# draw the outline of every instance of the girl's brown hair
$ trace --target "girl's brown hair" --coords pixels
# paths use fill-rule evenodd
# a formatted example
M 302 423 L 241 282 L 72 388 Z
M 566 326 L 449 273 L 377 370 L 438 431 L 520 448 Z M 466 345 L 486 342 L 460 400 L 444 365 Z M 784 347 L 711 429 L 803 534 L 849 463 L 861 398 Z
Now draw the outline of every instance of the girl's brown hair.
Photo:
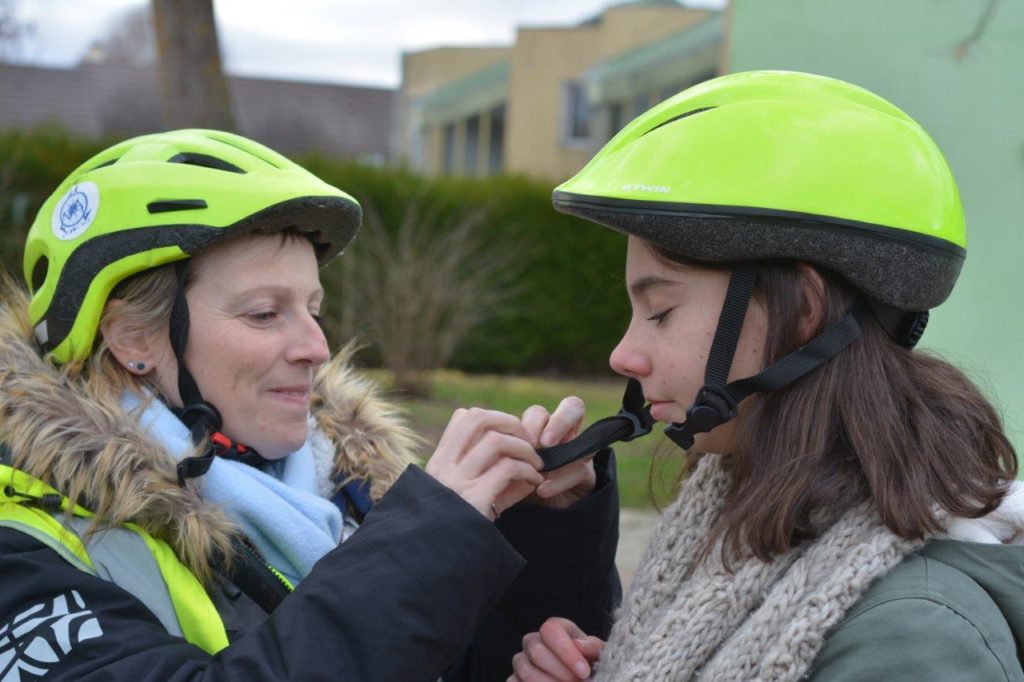
M 978 518 L 997 508 L 1017 472 L 1017 458 L 996 410 L 962 371 L 927 351 L 906 349 L 895 342 L 871 314 L 867 316 L 863 337 L 821 367 L 781 390 L 753 396 L 742 403 L 736 426 L 737 451 L 726 458 L 733 478 L 727 501 L 707 547 L 722 542 L 723 557 L 753 554 L 765 561 L 817 536 L 823 522 L 859 503 L 870 500 L 887 527 L 902 538 L 917 540 L 941 529 L 936 508 L 958 517 Z M 753 300 L 767 312 L 766 363 L 777 361 L 842 318 L 860 293 L 842 278 L 825 269 L 816 269 L 825 281 L 817 326 L 808 338 L 801 338 L 801 314 L 809 294 L 808 278 L 794 261 L 759 261 Z M 660 261 L 694 267 L 708 267 L 651 246 Z

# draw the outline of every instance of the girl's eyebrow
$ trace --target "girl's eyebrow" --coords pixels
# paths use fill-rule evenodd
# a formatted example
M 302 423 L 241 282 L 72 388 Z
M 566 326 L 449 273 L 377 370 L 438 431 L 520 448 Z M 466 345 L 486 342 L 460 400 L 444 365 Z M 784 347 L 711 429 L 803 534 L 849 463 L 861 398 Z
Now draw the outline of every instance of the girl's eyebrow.
M 657 286 L 674 285 L 680 284 L 678 282 L 662 277 L 654 275 L 650 275 L 641 277 L 630 284 L 629 287 L 630 294 L 634 297 L 639 297 L 643 295 L 652 288 Z

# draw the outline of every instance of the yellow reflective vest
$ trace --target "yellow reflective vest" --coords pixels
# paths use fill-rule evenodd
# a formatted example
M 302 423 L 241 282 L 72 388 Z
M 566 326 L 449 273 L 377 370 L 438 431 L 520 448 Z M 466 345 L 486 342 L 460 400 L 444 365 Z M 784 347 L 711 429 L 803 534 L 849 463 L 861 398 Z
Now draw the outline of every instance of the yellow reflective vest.
M 90 537 L 75 529 L 83 519 L 91 519 L 93 514 L 80 506 L 69 508 L 69 500 L 40 480 L 7 465 L 0 465 L 0 527 L 7 527 L 26 533 L 49 547 L 78 569 L 116 583 L 116 579 L 98 571 L 89 553 Z M 128 523 L 119 529 L 99 532 L 122 532 L 134 534 L 148 552 L 135 552 L 132 561 L 153 562 L 166 588 L 166 596 L 161 589 L 154 600 L 169 602 L 165 604 L 145 602 L 157 615 L 164 614 L 162 621 L 166 627 L 212 655 L 229 645 L 223 622 L 212 601 L 201 583 L 179 560 L 167 543 L 154 537 L 134 524 Z M 54 513 L 40 506 L 39 500 L 47 500 Z

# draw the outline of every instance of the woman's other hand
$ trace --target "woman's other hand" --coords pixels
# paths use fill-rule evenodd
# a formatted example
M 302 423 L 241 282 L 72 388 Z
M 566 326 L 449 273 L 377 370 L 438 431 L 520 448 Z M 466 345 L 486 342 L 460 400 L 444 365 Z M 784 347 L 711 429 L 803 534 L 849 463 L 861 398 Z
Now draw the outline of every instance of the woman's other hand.
M 530 436 L 519 419 L 505 413 L 477 408 L 456 410 L 444 432 L 433 455 L 425 467 L 426 472 L 451 489 L 480 512 L 492 520 L 503 511 L 523 499 L 545 481 L 539 470 L 544 464 L 531 445 Z
M 586 635 L 572 622 L 563 618 L 549 618 L 540 628 L 538 632 L 527 634 L 523 639 L 523 650 L 513 657 L 513 674 L 507 682 L 543 682 L 547 681 L 572 682 L 590 677 L 592 670 L 590 664 L 598 660 L 605 645 L 604 641 L 596 637 Z
M 569 441 L 578 435 L 584 418 L 585 408 L 583 401 L 578 397 L 570 396 L 561 401 L 554 413 L 549 414 L 545 408 L 539 405 L 532 406 L 524 412 L 522 422 L 534 447 L 548 447 Z M 530 501 L 547 506 L 565 508 L 586 496 L 595 488 L 596 478 L 591 454 L 577 461 L 544 474 L 545 481 L 538 487 Z

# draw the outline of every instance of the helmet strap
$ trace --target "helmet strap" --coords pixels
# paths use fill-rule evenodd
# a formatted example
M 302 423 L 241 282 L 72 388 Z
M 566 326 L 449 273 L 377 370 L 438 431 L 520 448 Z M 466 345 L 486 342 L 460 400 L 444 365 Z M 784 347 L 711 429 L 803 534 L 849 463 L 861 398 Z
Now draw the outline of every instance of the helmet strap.
M 654 423 L 644 402 L 642 387 L 638 380 L 632 378 L 628 380 L 621 407 L 617 415 L 601 419 L 593 424 L 569 442 L 537 449 L 538 454 L 544 463 L 543 472 L 550 471 L 566 465 L 584 457 L 604 450 L 614 443 L 621 441 L 626 442 L 650 433 Z
M 862 336 L 867 307 L 861 299 L 854 302 L 843 317 L 805 345 L 780 359 L 754 376 L 727 383 L 743 321 L 752 296 L 756 273 L 750 265 L 740 265 L 734 269 L 709 355 L 704 384 L 699 390 L 693 404 L 688 408 L 686 422 L 672 424 L 664 430 L 669 438 L 683 449 L 692 448 L 695 434 L 707 432 L 737 416 L 739 402 L 753 393 L 774 391 L 787 386 L 825 363 Z
M 177 465 L 178 484 L 184 487 L 186 479 L 204 476 L 212 464 L 214 452 L 207 439 L 210 433 L 219 431 L 222 423 L 221 415 L 215 406 L 204 400 L 194 379 L 185 364 L 185 350 L 189 336 L 190 320 L 188 305 L 184 286 L 187 261 L 179 261 L 175 266 L 177 285 L 169 323 L 169 333 L 171 346 L 177 360 L 179 396 L 183 406 L 172 410 L 189 430 L 194 444 L 206 443 L 203 455 L 183 458 Z

